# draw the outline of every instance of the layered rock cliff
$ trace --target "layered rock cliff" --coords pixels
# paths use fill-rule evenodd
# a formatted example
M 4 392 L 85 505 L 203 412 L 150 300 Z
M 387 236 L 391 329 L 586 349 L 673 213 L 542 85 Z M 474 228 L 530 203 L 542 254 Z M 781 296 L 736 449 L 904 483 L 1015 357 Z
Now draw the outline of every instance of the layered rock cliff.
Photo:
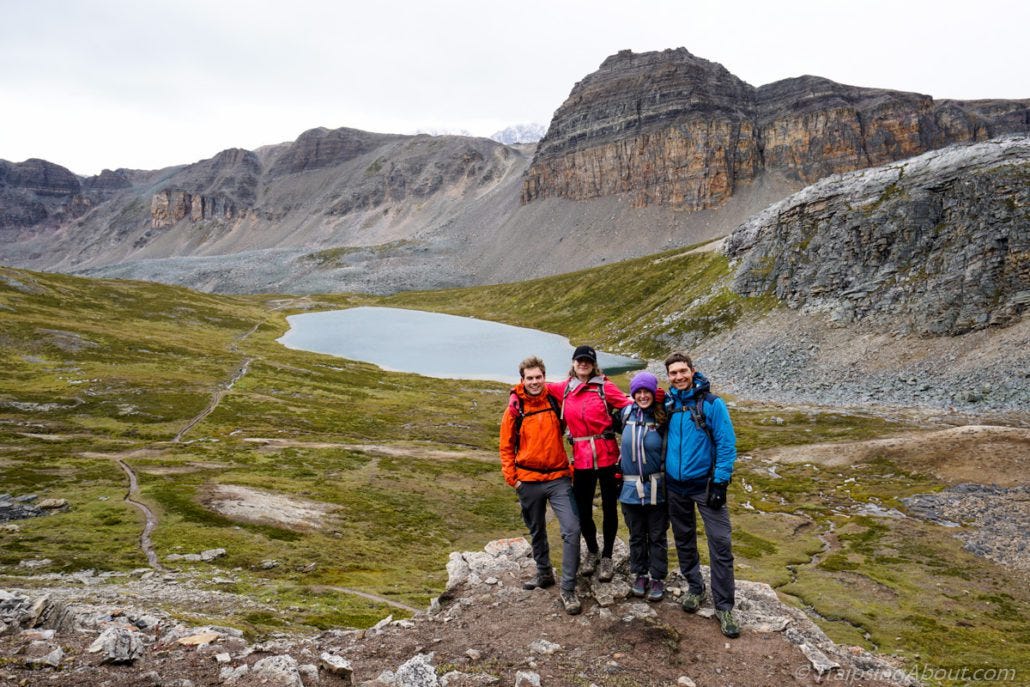
M 955 335 L 991 326 L 1006 326 L 1019 320 L 1030 302 L 1030 138 L 1013 136 L 926 153 L 905 161 L 827 178 L 753 216 L 726 239 L 725 252 L 739 261 L 733 288 L 745 295 L 774 294 L 789 306 L 809 312 L 824 312 L 842 323 L 864 321 L 923 335 Z
M 754 88 L 737 78 L 720 65 L 694 56 L 684 48 L 640 54 L 624 51 L 606 59 L 598 70 L 575 85 L 568 99 L 556 112 L 523 184 L 522 201 L 526 203 L 549 196 L 579 200 L 628 192 L 636 205 L 663 204 L 693 210 L 719 206 L 740 187 L 764 171 L 774 171 L 808 184 L 828 175 L 887 163 L 960 142 L 984 140 L 1005 133 L 1030 133 L 1029 101 L 936 101 L 926 95 L 844 85 L 809 75 Z

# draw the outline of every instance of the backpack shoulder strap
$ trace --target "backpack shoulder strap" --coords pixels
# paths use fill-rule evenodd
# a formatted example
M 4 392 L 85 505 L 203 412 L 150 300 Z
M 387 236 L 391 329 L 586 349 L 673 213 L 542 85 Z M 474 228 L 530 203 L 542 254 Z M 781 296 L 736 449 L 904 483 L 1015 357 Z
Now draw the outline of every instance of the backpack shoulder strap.
M 513 434 L 513 448 L 516 455 L 518 454 L 520 446 L 520 437 L 521 429 L 525 416 L 521 400 L 518 396 L 514 389 L 512 389 L 509 396 L 509 407 L 514 408 L 515 412 Z
M 564 434 L 564 421 L 562 415 L 562 409 L 555 398 L 545 391 L 548 401 L 549 407 L 544 409 L 532 411 L 528 413 L 524 412 L 523 406 L 521 400 L 513 390 L 511 395 L 515 397 L 515 401 L 512 405 L 515 407 L 514 436 L 514 452 L 517 456 L 520 446 L 520 437 L 522 424 L 527 416 L 548 412 L 554 412 L 559 420 L 560 428 L 560 432 Z

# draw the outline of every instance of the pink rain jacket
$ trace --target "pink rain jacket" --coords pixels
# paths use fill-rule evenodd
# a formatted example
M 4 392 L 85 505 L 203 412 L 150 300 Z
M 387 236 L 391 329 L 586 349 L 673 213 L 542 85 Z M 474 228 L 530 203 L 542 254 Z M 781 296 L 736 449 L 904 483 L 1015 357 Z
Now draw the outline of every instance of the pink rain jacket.
M 598 389 L 603 383 L 607 406 L 614 408 L 622 408 L 633 403 L 608 377 L 596 376 L 584 384 L 576 378 L 570 378 L 562 382 L 548 384 L 548 392 L 562 401 L 562 413 L 569 435 L 573 440 L 573 465 L 575 469 L 594 469 L 610 466 L 619 462 L 619 437 L 603 438 L 603 433 L 611 431 L 611 421 L 606 405 L 601 399 Z

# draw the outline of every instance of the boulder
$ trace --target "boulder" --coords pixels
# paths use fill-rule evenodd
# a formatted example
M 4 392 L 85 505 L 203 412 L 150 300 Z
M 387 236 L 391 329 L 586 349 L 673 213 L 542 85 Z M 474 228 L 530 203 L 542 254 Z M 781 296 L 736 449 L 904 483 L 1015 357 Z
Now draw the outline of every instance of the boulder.
M 130 663 L 141 657 L 144 652 L 144 645 L 141 636 L 135 629 L 119 626 L 112 626 L 104 630 L 87 649 L 90 653 L 100 653 L 102 662 L 107 663 Z

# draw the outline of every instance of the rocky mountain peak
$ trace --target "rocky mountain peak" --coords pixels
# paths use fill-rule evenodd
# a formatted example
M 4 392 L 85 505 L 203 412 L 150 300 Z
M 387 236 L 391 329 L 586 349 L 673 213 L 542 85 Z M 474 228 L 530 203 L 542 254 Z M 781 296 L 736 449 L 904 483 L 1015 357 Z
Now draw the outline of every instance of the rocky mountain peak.
M 387 141 L 399 138 L 399 136 L 373 133 L 350 128 L 329 129 L 321 127 L 303 132 L 277 159 L 270 170 L 271 177 L 314 170 L 345 162 L 370 151 Z
M 60 165 L 37 158 L 30 158 L 18 164 L 0 160 L 0 186 L 18 189 L 45 196 L 61 196 L 74 195 L 81 190 L 80 178 Z
M 131 187 L 132 183 L 121 170 L 116 171 L 105 169 L 100 174 L 87 178 L 83 183 L 83 188 L 87 190 L 104 191 L 113 191 Z
M 522 203 L 550 196 L 577 200 L 629 193 L 634 205 L 670 205 L 691 210 L 721 206 L 740 186 L 768 170 L 807 184 L 828 175 L 883 164 L 956 143 L 984 140 L 1005 133 L 1030 133 L 1029 101 L 934 101 L 931 96 L 883 89 L 854 87 L 809 74 L 753 88 L 719 65 L 680 49 L 636 54 L 625 50 L 604 60 L 599 69 L 578 82 L 555 116 L 537 152 L 523 186 Z
M 626 50 L 607 59 L 598 70 L 577 83 L 566 101 L 556 112 L 546 136 L 541 140 L 523 188 L 522 202 L 549 196 L 583 199 L 631 192 L 635 205 L 666 204 L 701 210 L 729 198 L 738 180 L 752 179 L 760 165 L 757 138 L 753 132 L 754 89 L 727 71 L 722 65 L 699 58 L 682 49 L 637 54 Z

